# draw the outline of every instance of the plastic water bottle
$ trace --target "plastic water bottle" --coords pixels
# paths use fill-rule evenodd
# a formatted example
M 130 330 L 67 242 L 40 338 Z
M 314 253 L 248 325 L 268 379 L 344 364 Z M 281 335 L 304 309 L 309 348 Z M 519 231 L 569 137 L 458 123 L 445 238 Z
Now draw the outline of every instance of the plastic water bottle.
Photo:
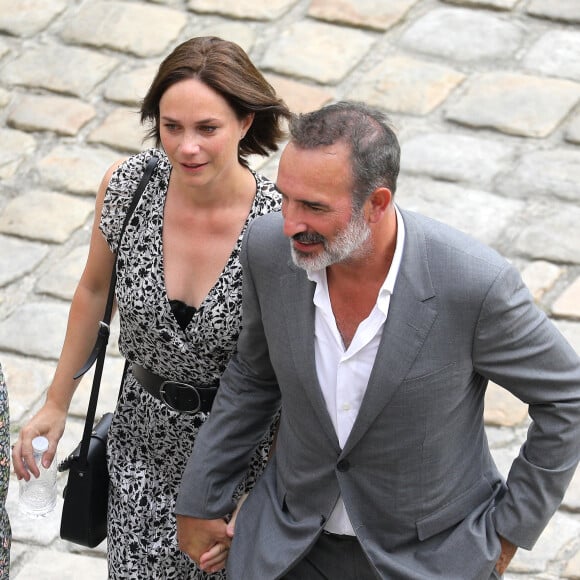
M 57 471 L 57 462 L 55 457 L 49 468 L 44 468 L 41 462 L 43 454 L 48 450 L 49 443 L 46 437 L 39 436 L 32 439 L 32 444 L 35 462 L 39 469 L 40 474 L 37 479 L 31 473 L 30 481 L 20 480 L 19 493 L 19 505 L 21 510 L 26 514 L 32 517 L 42 517 L 52 511 L 56 505 L 57 491 L 56 483 Z

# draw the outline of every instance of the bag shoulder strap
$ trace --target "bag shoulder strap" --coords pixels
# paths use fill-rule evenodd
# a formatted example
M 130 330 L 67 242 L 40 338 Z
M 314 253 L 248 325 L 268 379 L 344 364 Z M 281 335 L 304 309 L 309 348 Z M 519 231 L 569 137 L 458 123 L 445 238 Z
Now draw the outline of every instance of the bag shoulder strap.
M 96 362 L 92 386 L 81 445 L 79 460 L 82 466 L 86 465 L 91 435 L 93 427 L 106 350 L 110 332 L 110 323 L 115 292 L 117 252 L 113 264 L 107 300 L 103 317 L 99 324 L 99 329 L 96 341 L 92 351 L 82 368 L 74 375 L 74 379 L 81 378 Z M 148 161 L 141 179 L 134 194 L 123 223 L 119 240 L 119 246 L 130 218 L 146 186 L 149 181 L 158 162 L 158 158 L 153 156 Z

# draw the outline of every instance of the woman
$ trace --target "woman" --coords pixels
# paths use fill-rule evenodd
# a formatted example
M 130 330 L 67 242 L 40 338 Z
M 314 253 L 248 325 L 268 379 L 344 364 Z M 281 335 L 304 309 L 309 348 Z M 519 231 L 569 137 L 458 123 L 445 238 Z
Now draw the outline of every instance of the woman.
M 0 580 L 9 579 L 9 574 L 10 560 L 11 530 L 10 523 L 5 504 L 8 490 L 10 471 L 10 450 L 9 413 L 8 394 L 1 364 L 0 365 Z
M 108 450 L 110 478 L 108 541 L 109 578 L 121 580 L 207 578 L 177 547 L 174 508 L 179 481 L 197 433 L 207 417 L 219 378 L 234 350 L 241 320 L 241 268 L 238 258 L 242 235 L 251 218 L 279 209 L 280 200 L 272 182 L 248 169 L 247 155 L 274 152 L 283 134 L 279 123 L 290 115 L 285 105 L 237 45 L 211 36 L 183 42 L 163 61 L 141 107 L 141 121 L 153 123 L 150 133 L 161 149 L 147 150 L 109 169 L 100 186 L 88 260 L 72 303 L 63 351 L 43 407 L 22 430 L 12 455 L 18 478 L 27 476 L 21 461 L 29 457 L 31 437 L 42 433 L 50 439 L 49 459 L 53 455 L 64 428 L 66 415 L 76 384 L 71 378 L 89 355 L 105 302 L 114 256 L 118 252 L 116 297 L 120 318 L 120 350 L 130 363 L 109 435 Z M 132 196 L 146 163 L 154 155 L 160 159 L 120 242 L 120 230 Z M 266 437 L 244 487 L 249 488 L 265 462 L 270 438 Z M 184 402 L 178 396 L 184 388 L 188 396 Z M 197 410 L 197 393 L 205 393 Z M 193 391 L 192 385 L 206 390 Z M 188 384 L 185 388 L 171 381 Z

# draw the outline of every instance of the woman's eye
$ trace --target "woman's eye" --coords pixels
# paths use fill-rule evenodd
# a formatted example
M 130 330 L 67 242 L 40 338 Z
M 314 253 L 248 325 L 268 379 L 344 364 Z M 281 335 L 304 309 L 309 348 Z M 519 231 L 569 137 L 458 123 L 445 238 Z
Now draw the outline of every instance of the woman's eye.
M 213 133 L 217 128 L 218 127 L 212 126 L 202 126 L 201 129 L 202 132 L 209 133 Z

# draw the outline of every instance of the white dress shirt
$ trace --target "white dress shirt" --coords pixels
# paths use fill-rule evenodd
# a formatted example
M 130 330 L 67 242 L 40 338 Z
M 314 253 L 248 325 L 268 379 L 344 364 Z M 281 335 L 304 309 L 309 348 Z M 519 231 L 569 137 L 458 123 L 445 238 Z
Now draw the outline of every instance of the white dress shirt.
M 325 269 L 308 272 L 309 279 L 317 283 L 313 300 L 315 308 L 315 355 L 317 374 L 328 411 L 337 434 L 340 447 L 344 447 L 359 411 L 374 363 L 390 304 L 390 300 L 401 263 L 405 234 L 403 221 L 396 206 L 397 234 L 395 251 L 389 271 L 379 291 L 376 304 L 367 318 L 360 323 L 349 347 L 345 350 L 343 342 L 337 327 L 330 300 Z M 324 528 L 330 533 L 354 535 L 354 531 L 341 498 L 340 497 Z

